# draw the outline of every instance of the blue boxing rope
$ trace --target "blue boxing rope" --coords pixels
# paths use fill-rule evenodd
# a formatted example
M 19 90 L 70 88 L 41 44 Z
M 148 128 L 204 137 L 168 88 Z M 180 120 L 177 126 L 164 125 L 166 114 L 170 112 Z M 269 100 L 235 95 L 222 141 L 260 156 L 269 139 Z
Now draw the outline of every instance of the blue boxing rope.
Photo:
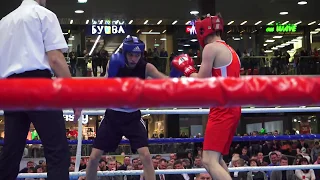
M 230 173 L 231 172 L 235 172 L 254 171 L 279 171 L 283 170 L 312 169 L 320 169 L 320 165 L 294 165 L 290 166 L 263 166 L 253 167 L 249 166 L 245 167 L 229 168 Z M 196 174 L 208 172 L 203 168 L 198 168 L 196 169 L 177 169 L 159 170 L 155 170 L 156 174 Z M 139 175 L 143 174 L 143 170 L 128 170 L 126 171 L 98 171 L 97 175 L 100 176 L 115 176 L 134 175 Z M 18 178 L 47 178 L 47 173 L 22 173 L 18 175 Z M 86 172 L 71 172 L 70 175 L 71 178 L 79 177 L 81 176 L 85 176 Z
M 298 140 L 302 139 L 307 140 L 307 139 L 311 140 L 316 139 L 320 139 L 320 134 L 307 134 L 305 135 L 281 135 L 275 136 L 271 135 L 267 136 L 234 136 L 233 140 L 234 142 L 249 141 L 263 141 L 282 140 Z M 204 138 L 158 138 L 156 139 L 149 139 L 149 144 L 174 143 L 192 143 L 203 142 Z M 41 144 L 41 140 L 29 140 L 25 142 L 27 143 L 25 144 Z M 82 144 L 93 144 L 93 140 L 82 140 Z M 76 144 L 79 142 L 76 140 L 68 140 L 69 144 Z M 122 144 L 130 144 L 129 140 L 123 140 L 119 143 Z M 4 141 L 0 141 L 0 145 L 4 143 Z

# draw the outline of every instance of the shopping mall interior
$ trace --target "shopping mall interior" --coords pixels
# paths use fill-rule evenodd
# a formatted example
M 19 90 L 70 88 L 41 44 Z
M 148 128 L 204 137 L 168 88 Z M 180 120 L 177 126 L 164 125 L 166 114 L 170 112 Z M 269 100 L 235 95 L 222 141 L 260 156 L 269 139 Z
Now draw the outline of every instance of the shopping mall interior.
M 193 59 L 196 70 L 201 69 L 203 47 L 200 46 L 196 29 L 196 21 L 208 15 L 221 14 L 224 25 L 221 37 L 237 54 L 241 63 L 240 72 L 241 77 L 250 76 L 256 77 L 319 76 L 320 72 L 320 15 L 318 11 L 320 0 L 274 0 L 268 1 L 248 0 L 244 1 L 226 0 L 130 0 L 107 1 L 103 0 L 47 0 L 46 8 L 55 13 L 59 21 L 61 29 L 69 49 L 64 55 L 72 76 L 76 78 L 104 78 L 107 73 L 107 65 L 112 55 L 121 52 L 124 39 L 130 35 L 138 37 L 146 46 L 141 60 L 151 63 L 162 73 L 169 76 L 172 69 L 172 60 L 178 55 L 187 54 Z M 284 106 L 274 104 L 261 106 L 253 105 L 244 107 L 234 136 L 249 136 L 257 132 L 263 135 L 272 135 L 276 132 L 282 135 L 293 135 L 320 134 L 320 111 L 316 104 Z M 187 107 L 172 107 L 168 108 L 146 107 L 142 109 L 141 119 L 147 130 L 149 139 L 174 138 L 200 138 L 205 136 L 208 122 L 210 120 L 209 107 Z M 69 140 L 76 140 L 80 133 L 84 140 L 95 140 L 101 123 L 105 118 L 104 109 L 100 108 L 96 113 L 83 114 L 82 123 L 82 132 L 77 132 L 78 126 L 72 114 L 64 114 L 66 129 L 66 135 Z M 0 18 L 4 17 L 19 6 L 22 1 L 9 1 L 0 7 Z M 5 137 L 5 115 L 0 110 L 0 141 Z M 26 140 L 37 140 L 41 139 L 35 132 L 35 128 L 32 123 Z M 151 152 L 162 153 L 158 148 L 154 148 Z M 169 152 L 168 148 L 161 146 L 161 151 Z M 131 155 L 131 149 L 122 150 Z M 187 149 L 182 143 L 183 149 Z M 84 87 L 90 89 L 90 86 Z M 155 112 L 151 110 L 160 110 Z

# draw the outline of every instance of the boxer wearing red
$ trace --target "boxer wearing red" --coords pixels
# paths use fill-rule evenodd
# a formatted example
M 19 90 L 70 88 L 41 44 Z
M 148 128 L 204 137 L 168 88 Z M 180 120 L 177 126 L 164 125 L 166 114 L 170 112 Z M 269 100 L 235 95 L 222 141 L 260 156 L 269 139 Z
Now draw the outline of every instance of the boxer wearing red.
M 221 39 L 221 34 L 223 31 L 223 20 L 220 14 L 216 16 L 208 16 L 201 20 L 196 21 L 196 29 L 199 42 L 203 48 L 202 61 L 199 73 L 196 73 L 193 62 L 193 59 L 184 54 L 177 57 L 172 62 L 174 66 L 188 77 L 204 78 L 215 77 L 240 77 L 240 59 L 234 50 Z M 209 172 L 213 179 L 224 180 L 231 180 L 227 167 L 221 155 L 227 155 L 239 122 L 241 114 L 241 107 L 211 107 L 210 111 L 205 134 L 203 152 L 203 164 L 207 171 Z

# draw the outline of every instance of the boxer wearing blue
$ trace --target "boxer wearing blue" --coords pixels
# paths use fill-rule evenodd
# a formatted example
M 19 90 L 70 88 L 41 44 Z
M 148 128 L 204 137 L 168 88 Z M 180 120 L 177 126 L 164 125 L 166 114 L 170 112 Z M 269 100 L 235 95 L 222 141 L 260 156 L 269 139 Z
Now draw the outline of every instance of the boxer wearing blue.
M 143 164 L 144 175 L 144 179 L 151 180 L 155 180 L 155 172 L 153 167 L 150 153 L 148 147 L 148 137 L 146 128 L 144 122 L 141 118 L 141 113 L 139 109 L 113 108 L 106 110 L 104 118 L 98 130 L 97 134 L 90 157 L 86 172 L 86 180 L 95 180 L 97 176 L 97 168 L 99 160 L 104 152 L 114 152 L 117 148 L 123 136 L 129 139 L 132 151 L 135 152 L 137 151 Z M 123 41 L 123 49 L 121 53 L 117 53 L 112 55 L 107 66 L 107 76 L 110 78 L 116 78 L 135 77 L 143 79 L 147 77 L 156 78 L 169 78 L 157 70 L 155 66 L 144 61 L 143 57 L 145 46 L 143 42 L 136 37 L 130 36 Z

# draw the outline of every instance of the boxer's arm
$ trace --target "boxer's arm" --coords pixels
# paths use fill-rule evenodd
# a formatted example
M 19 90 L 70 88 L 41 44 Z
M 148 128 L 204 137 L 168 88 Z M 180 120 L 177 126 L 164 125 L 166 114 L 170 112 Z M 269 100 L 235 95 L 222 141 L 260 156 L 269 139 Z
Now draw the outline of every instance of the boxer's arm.
M 153 64 L 149 63 L 147 63 L 146 68 L 146 77 L 150 77 L 154 79 L 158 79 L 167 78 L 169 77 L 164 74 L 158 71 L 158 70 Z
M 217 51 L 215 46 L 214 43 L 213 43 L 205 46 L 202 53 L 202 62 L 198 73 L 194 73 L 190 75 L 190 77 L 199 78 L 207 78 L 212 76 L 212 71 L 213 65 L 216 55 Z

